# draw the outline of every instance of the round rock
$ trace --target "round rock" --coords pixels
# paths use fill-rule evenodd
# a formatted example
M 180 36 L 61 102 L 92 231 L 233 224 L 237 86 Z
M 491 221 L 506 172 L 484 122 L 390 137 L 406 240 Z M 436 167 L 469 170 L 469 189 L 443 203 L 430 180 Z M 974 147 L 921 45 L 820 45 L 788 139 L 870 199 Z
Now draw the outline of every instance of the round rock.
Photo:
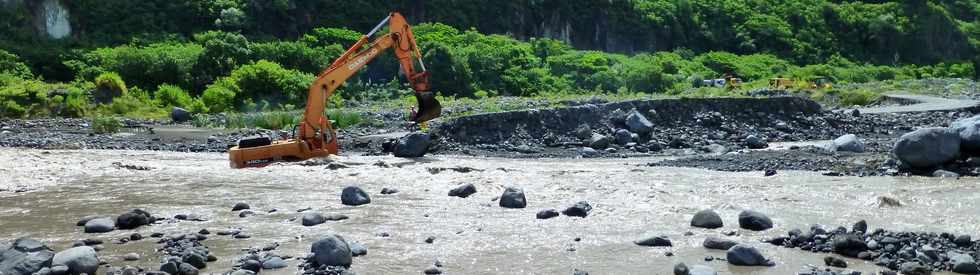
M 729 263 L 730 264 L 738 266 L 770 266 L 774 264 L 764 257 L 756 248 L 745 245 L 737 245 L 732 247 L 727 251 L 726 256 Z
M 364 190 L 359 187 L 355 186 L 349 186 L 342 189 L 341 200 L 342 204 L 350 206 L 357 206 L 367 204 L 371 202 L 370 196 Z
M 97 218 L 87 221 L 84 227 L 84 233 L 103 233 L 113 231 L 115 228 L 115 221 L 110 218 L 106 218 Z
M 710 209 L 705 209 L 695 214 L 691 221 L 691 226 L 695 227 L 712 229 L 717 228 L 723 227 L 723 222 L 720 216 L 714 211 Z
M 761 231 L 770 229 L 773 227 L 773 223 L 769 217 L 759 212 L 751 210 L 745 210 L 740 213 L 738 219 L 740 228 L 756 231 Z
M 327 235 L 312 244 L 311 249 L 316 263 L 320 265 L 339 266 L 349 267 L 352 262 L 352 253 L 348 244 L 341 236 L 335 235 Z
M 522 189 L 514 187 L 507 187 L 501 196 L 499 200 L 499 206 L 506 208 L 525 208 L 527 204 L 525 195 Z
M 52 260 L 52 266 L 63 265 L 69 267 L 69 274 L 75 275 L 84 274 L 96 274 L 100 262 L 94 249 L 87 246 L 81 246 L 68 249 L 55 254 Z

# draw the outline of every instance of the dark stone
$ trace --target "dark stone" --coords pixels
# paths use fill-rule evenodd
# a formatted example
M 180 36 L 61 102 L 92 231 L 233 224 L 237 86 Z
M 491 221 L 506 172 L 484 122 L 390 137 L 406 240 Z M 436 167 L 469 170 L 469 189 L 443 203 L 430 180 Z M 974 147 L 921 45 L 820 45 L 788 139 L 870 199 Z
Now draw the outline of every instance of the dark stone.
M 507 187 L 501 196 L 499 200 L 499 206 L 506 208 L 525 208 L 527 204 L 525 195 L 522 189 L 514 187 Z
M 246 203 L 242 202 L 238 202 L 240 203 L 237 203 L 233 206 L 232 211 L 238 211 L 243 210 L 250 209 L 250 206 Z
M 431 266 L 423 271 L 424 274 L 433 275 L 438 274 L 442 274 L 442 272 L 439 268 L 435 266 Z
M 192 116 L 190 112 L 182 108 L 176 107 L 172 107 L 172 109 L 170 115 L 171 118 L 174 122 L 179 123 L 190 121 Z
M 129 239 L 132 241 L 137 241 L 143 239 L 143 236 L 139 233 L 134 233 L 130 235 Z
M 957 273 L 966 274 L 976 274 L 980 273 L 980 268 L 973 257 L 967 254 L 951 254 L 950 259 L 952 266 L 952 271 Z
M 86 222 L 84 232 L 87 233 L 103 233 L 113 231 L 115 228 L 115 223 L 112 219 L 108 218 L 96 218 Z
M 866 221 L 864 220 L 860 220 L 852 226 L 852 232 L 857 232 L 866 233 L 868 229 L 868 226 Z
M 663 246 L 672 246 L 671 241 L 665 236 L 651 236 L 646 238 L 634 241 L 635 245 L 646 246 L 660 247 Z
M 730 240 L 712 236 L 709 236 L 704 240 L 702 244 L 704 248 L 710 249 L 727 250 L 736 245 L 737 245 L 737 242 Z
M 777 171 L 773 169 L 767 169 L 766 171 L 765 169 L 764 176 L 766 177 L 775 176 L 777 173 Z
M 284 268 L 288 266 L 288 263 L 280 257 L 272 257 L 268 259 L 267 259 L 262 262 L 262 268 L 265 269 L 279 269 Z
M 198 275 L 199 273 L 199 269 L 187 263 L 180 263 L 178 267 L 180 275 Z
M 303 226 L 313 226 L 325 223 L 326 219 L 325 218 L 321 213 L 315 212 L 310 212 L 304 214 L 301 219 L 301 222 Z
M 825 265 L 835 267 L 843 268 L 847 268 L 847 263 L 842 259 L 835 257 L 832 256 L 828 256 L 824 258 L 824 261 Z
M 954 242 L 957 246 L 964 247 L 968 247 L 972 246 L 972 239 L 970 235 L 960 235 L 955 238 Z
M 895 156 L 904 164 L 919 169 L 926 169 L 936 167 L 954 159 L 960 154 L 960 137 L 955 131 L 945 128 L 924 128 L 902 135 L 895 144 L 892 151 Z
M 394 144 L 393 153 L 395 157 L 410 158 L 416 158 L 424 156 L 430 145 L 430 137 L 428 134 L 416 132 L 407 135 L 401 138 Z
M 69 267 L 69 273 L 73 275 L 86 274 L 95 274 L 100 264 L 96 251 L 92 247 L 84 246 L 72 248 L 56 253 L 52 259 L 51 264 L 54 265 L 63 265 Z
M 744 142 L 747 147 L 751 149 L 763 149 L 768 147 L 769 146 L 767 141 L 766 140 L 755 135 L 748 135 L 744 140 Z
M 172 275 L 179 274 L 179 270 L 178 265 L 176 262 L 168 261 L 160 266 L 160 271 L 165 272 Z
M 774 263 L 765 258 L 756 248 L 744 245 L 737 245 L 732 247 L 727 251 L 726 256 L 729 263 L 730 264 L 738 266 L 772 266 Z
M 454 196 L 456 197 L 465 198 L 477 192 L 476 188 L 473 184 L 469 183 L 470 184 L 465 184 L 457 187 L 453 189 L 448 192 L 448 196 Z
M 554 209 L 546 209 L 540 211 L 536 214 L 536 218 L 539 219 L 548 219 L 556 217 L 560 215 L 558 211 Z
M 395 194 L 399 192 L 399 190 L 395 188 L 391 188 L 385 187 L 384 189 L 383 187 L 380 193 L 384 195 L 386 195 Z
M 927 267 L 922 265 L 916 262 L 907 262 L 900 265 L 899 269 L 903 275 L 931 275 L 931 270 Z
M 850 257 L 857 257 L 859 253 L 868 250 L 867 245 L 861 237 L 854 234 L 839 234 L 834 237 L 832 243 L 833 251 L 838 254 Z
M 324 218 L 327 221 L 337 221 L 349 219 L 349 217 L 345 215 L 341 214 L 331 214 L 324 216 Z
M 643 114 L 638 111 L 639 110 L 633 109 L 627 116 L 624 122 L 629 131 L 640 134 L 647 134 L 651 132 L 654 126 Z
M 335 235 L 327 235 L 312 244 L 311 249 L 315 262 L 320 265 L 339 266 L 349 267 L 352 262 L 352 252 L 347 242 L 341 236 Z
M 7 249 L 0 245 L 0 273 L 7 275 L 30 275 L 38 272 L 47 266 L 50 266 L 55 253 L 40 242 L 32 239 L 25 238 L 21 238 L 14 241 L 13 245 Z
M 774 226 L 770 218 L 762 213 L 750 210 L 745 210 L 740 213 L 738 218 L 739 224 L 741 228 L 756 231 L 761 231 L 770 229 Z
M 135 209 L 131 211 L 120 215 L 116 219 L 116 227 L 120 229 L 134 229 L 146 225 L 150 224 L 155 221 L 151 214 L 147 212 L 140 209 Z
M 76 224 L 76 226 L 83 226 L 89 221 L 93 219 L 100 218 L 101 216 L 96 215 L 92 215 L 90 216 L 86 216 L 80 219 Z
M 710 209 L 706 209 L 696 213 L 691 221 L 691 226 L 695 227 L 712 229 L 717 228 L 723 227 L 723 222 L 719 214 L 714 211 Z
M 592 209 L 591 205 L 585 201 L 581 201 L 576 203 L 572 206 L 562 211 L 562 215 L 563 214 L 567 216 L 578 217 L 586 218 L 589 213 Z
M 261 269 L 262 268 L 262 264 L 258 261 L 253 259 L 249 259 L 242 263 L 241 269 L 247 270 L 258 273 Z
M 687 266 L 683 263 L 679 263 L 675 265 L 673 269 L 673 273 L 676 275 L 689 275 L 690 271 Z
M 203 255 L 196 253 L 188 253 L 182 256 L 182 261 L 191 265 L 198 269 L 202 269 L 206 268 L 207 264 L 207 257 Z
M 342 204 L 352 206 L 357 206 L 367 204 L 371 202 L 370 196 L 362 189 L 356 186 L 348 186 L 343 189 L 341 196 L 341 200 Z

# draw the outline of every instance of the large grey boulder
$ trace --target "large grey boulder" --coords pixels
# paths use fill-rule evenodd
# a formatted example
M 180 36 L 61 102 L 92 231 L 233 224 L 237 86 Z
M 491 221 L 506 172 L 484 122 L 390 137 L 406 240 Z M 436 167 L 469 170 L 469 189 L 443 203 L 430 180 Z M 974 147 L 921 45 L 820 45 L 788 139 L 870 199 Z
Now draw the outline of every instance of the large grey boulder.
M 75 275 L 84 274 L 97 274 L 96 272 L 99 266 L 99 260 L 96 252 L 92 247 L 86 246 L 79 246 L 62 251 L 55 254 L 52 260 L 52 265 L 63 265 L 69 267 L 69 274 Z
M 961 150 L 972 155 L 980 154 L 980 114 L 972 117 L 958 120 L 951 123 L 949 128 L 960 136 L 960 142 Z
M 120 229 L 134 229 L 144 225 L 148 225 L 156 221 L 155 220 L 150 213 L 140 209 L 134 209 L 129 212 L 119 215 L 116 219 L 115 226 Z
M 428 149 L 431 143 L 430 136 L 424 133 L 415 132 L 398 139 L 393 148 L 393 155 L 397 157 L 408 158 L 416 158 L 424 156 Z
M 355 186 L 348 186 L 343 189 L 341 196 L 341 200 L 342 204 L 352 206 L 356 206 L 370 203 L 371 201 L 370 196 L 364 190 L 359 187 Z
M 325 223 L 326 222 L 326 218 L 320 213 L 316 212 L 310 212 L 303 214 L 303 215 L 301 219 L 301 224 L 304 226 L 313 226 Z
M 833 145 L 836 149 L 836 151 L 843 151 L 850 152 L 861 153 L 865 151 L 865 145 L 856 135 L 852 134 L 847 134 L 836 138 L 838 139 L 833 140 Z
M 84 230 L 85 233 L 103 233 L 113 231 L 115 228 L 115 221 L 110 218 L 94 218 L 85 223 Z
M 723 227 L 723 222 L 720 216 L 714 211 L 710 209 L 705 209 L 695 214 L 691 221 L 691 226 L 695 227 L 712 229 L 717 228 Z
M 633 141 L 632 133 L 629 131 L 625 129 L 619 129 L 614 133 L 615 139 L 615 141 L 618 145 L 623 146 Z
M 172 120 L 177 123 L 181 123 L 183 122 L 190 121 L 192 117 L 190 112 L 182 108 L 178 107 L 172 107 L 172 109 L 170 115 Z
M 525 208 L 527 204 L 525 195 L 522 189 L 514 187 L 507 187 L 500 197 L 499 202 L 499 206 L 506 208 Z
M 761 231 L 770 229 L 773 227 L 773 223 L 769 217 L 759 212 L 751 210 L 745 210 L 739 214 L 738 218 L 739 224 L 741 228 L 756 231 Z
M 311 249 L 315 261 L 318 265 L 339 266 L 349 267 L 352 262 L 352 253 L 349 245 L 344 238 L 338 235 L 327 235 L 312 244 Z
M 14 241 L 13 245 L 8 248 L 0 246 L 0 274 L 9 275 L 31 275 L 50 265 L 55 253 L 43 244 L 33 239 L 22 238 Z
M 603 150 L 607 148 L 610 144 L 612 142 L 612 138 L 598 133 L 593 133 L 589 141 L 589 147 L 598 150 Z
M 980 268 L 977 264 L 974 258 L 967 254 L 951 253 L 950 260 L 953 266 L 952 269 L 953 272 L 964 274 L 976 274 L 980 273 Z
M 903 163 L 914 168 L 923 169 L 934 168 L 954 159 L 958 156 L 960 149 L 960 136 L 954 131 L 947 128 L 924 128 L 902 135 L 893 147 L 893 154 Z
M 764 257 L 756 248 L 745 245 L 737 245 L 732 247 L 727 251 L 726 256 L 729 263 L 730 264 L 738 266 L 770 266 L 774 264 Z
M 646 134 L 651 132 L 654 125 L 641 113 L 637 110 L 633 109 L 626 117 L 625 122 L 627 129 L 631 132 L 641 134 Z

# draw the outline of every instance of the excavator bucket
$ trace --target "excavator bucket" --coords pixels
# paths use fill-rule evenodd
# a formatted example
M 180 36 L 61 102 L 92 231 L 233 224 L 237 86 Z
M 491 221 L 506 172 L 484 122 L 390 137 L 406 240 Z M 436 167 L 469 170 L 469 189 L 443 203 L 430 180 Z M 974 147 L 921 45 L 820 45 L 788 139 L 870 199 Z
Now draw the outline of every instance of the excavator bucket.
M 412 119 L 413 122 L 419 123 L 431 120 L 440 116 L 441 114 L 441 105 L 435 97 L 433 93 L 427 91 L 425 92 L 419 92 L 415 93 L 416 98 L 419 109 L 418 110 Z

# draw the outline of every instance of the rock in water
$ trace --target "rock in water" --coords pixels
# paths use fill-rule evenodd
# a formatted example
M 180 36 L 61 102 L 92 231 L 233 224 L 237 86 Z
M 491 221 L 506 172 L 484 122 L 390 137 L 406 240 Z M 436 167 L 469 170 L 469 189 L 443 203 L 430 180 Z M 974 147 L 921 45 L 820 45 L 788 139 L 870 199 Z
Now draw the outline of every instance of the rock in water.
M 868 250 L 867 245 L 861 237 L 855 234 L 837 234 L 834 238 L 832 242 L 833 247 L 833 251 L 838 254 L 850 257 L 857 257 L 859 253 Z
M 514 187 L 507 187 L 501 196 L 499 200 L 499 206 L 506 208 L 525 208 L 527 204 L 525 195 L 522 189 Z
M 103 233 L 113 231 L 115 228 L 115 221 L 109 218 L 97 218 L 88 221 L 85 225 L 84 230 L 85 233 Z
M 364 245 L 354 242 L 356 243 L 349 243 L 349 246 L 351 250 L 352 256 L 356 257 L 361 256 L 367 255 L 368 251 L 366 247 Z
M 774 264 L 765 258 L 756 248 L 744 245 L 736 245 L 729 249 L 726 254 L 728 262 L 733 265 L 740 266 L 770 266 Z
M 976 274 L 980 273 L 980 268 L 977 264 L 974 258 L 967 254 L 951 253 L 950 260 L 952 264 L 952 271 L 957 273 L 966 274 Z
M 144 225 L 150 224 L 155 221 L 151 214 L 147 212 L 140 209 L 135 209 L 131 211 L 123 214 L 122 214 L 117 217 L 115 225 L 120 229 L 134 229 Z
M 457 187 L 453 189 L 448 192 L 448 196 L 453 196 L 463 198 L 465 198 L 477 192 L 476 188 L 473 184 L 469 183 L 471 184 L 465 184 Z
M 100 262 L 95 251 L 92 247 L 85 246 L 81 246 L 68 249 L 55 254 L 52 260 L 52 265 L 63 265 L 69 267 L 69 274 L 75 275 L 84 274 L 96 274 Z
M 386 187 L 381 189 L 381 194 L 386 195 L 395 194 L 399 192 L 400 191 L 396 188 L 390 188 Z
M 398 140 L 393 149 L 393 156 L 405 158 L 416 158 L 424 156 L 430 145 L 430 135 L 423 133 L 416 132 L 407 135 L 399 139 Z
M 13 245 L 6 250 L 3 245 L 0 245 L 0 273 L 7 275 L 31 275 L 50 265 L 55 254 L 53 251 L 38 241 L 26 238 L 21 238 L 14 241 Z
M 595 133 L 594 133 L 590 139 L 589 143 L 589 147 L 590 147 L 597 150 L 602 150 L 607 149 L 611 142 L 611 138 L 601 134 Z
M 572 206 L 562 211 L 563 215 L 569 216 L 586 218 L 589 213 L 592 209 L 591 205 L 585 201 L 581 201 L 576 203 Z
M 359 187 L 355 186 L 349 186 L 342 189 L 341 200 L 342 204 L 352 206 L 356 206 L 370 203 L 371 201 L 370 197 L 364 190 Z
M 89 221 L 93 219 L 99 218 L 102 216 L 93 215 L 91 216 L 86 216 L 80 219 L 76 224 L 78 226 L 83 226 Z
M 620 145 L 621 146 L 623 146 L 633 141 L 632 138 L 632 133 L 630 133 L 630 131 L 623 129 L 618 129 L 614 134 L 616 143 Z
M 536 215 L 536 219 L 548 219 L 553 218 L 559 216 L 559 212 L 557 210 L 553 209 L 547 209 L 539 211 Z
M 935 167 L 952 160 L 958 156 L 960 149 L 960 137 L 952 130 L 945 128 L 924 128 L 902 135 L 898 140 L 894 146 L 892 152 L 903 163 L 918 169 L 926 169 Z
M 710 209 L 705 209 L 695 214 L 691 221 L 691 226 L 695 227 L 712 229 L 717 228 L 723 227 L 723 222 L 720 216 L 714 211 Z
M 352 261 L 352 253 L 348 244 L 344 239 L 344 238 L 338 235 L 327 235 L 312 244 L 311 249 L 316 264 L 321 265 L 350 267 Z
M 163 263 L 160 267 L 160 271 L 165 272 L 169 274 L 179 274 L 179 268 L 177 262 L 173 261 L 169 261 L 165 263 Z
M 868 232 L 868 226 L 866 221 L 864 220 L 860 220 L 852 226 L 852 232 L 856 233 L 857 232 L 865 233 Z
M 761 231 L 773 228 L 773 224 L 771 219 L 762 213 L 750 210 L 745 210 L 739 214 L 739 224 L 741 228 L 756 231 Z
M 137 253 L 128 253 L 122 256 L 122 257 L 124 261 L 136 261 L 140 259 L 140 255 Z
M 856 135 L 852 134 L 848 134 L 839 137 L 833 141 L 833 143 L 837 151 L 845 151 L 850 152 L 861 153 L 865 151 L 865 145 Z
M 233 206 L 232 211 L 238 211 L 243 210 L 250 209 L 250 206 L 246 203 L 242 202 L 238 202 L 240 203 L 237 203 Z
M 199 273 L 199 269 L 187 263 L 180 263 L 178 266 L 179 274 L 182 275 L 198 275 Z
M 766 140 L 755 135 L 748 135 L 744 140 L 744 142 L 747 147 L 751 149 L 763 149 L 768 147 L 769 146 L 767 141 Z
M 582 147 L 584 148 L 579 148 L 578 151 L 579 155 L 583 157 L 584 158 L 591 158 L 596 157 L 600 154 L 599 153 L 598 151 L 590 147 Z
M 636 244 L 642 246 L 651 246 L 655 247 L 668 246 L 672 246 L 671 241 L 665 236 L 652 236 L 637 240 L 633 242 Z
M 262 262 L 262 268 L 265 269 L 277 269 L 284 268 L 288 266 L 288 263 L 280 257 L 272 257 L 268 259 L 267 259 Z
M 824 261 L 825 265 L 833 267 L 845 268 L 847 267 L 847 263 L 842 259 L 836 257 L 830 256 L 824 257 Z
M 907 262 L 901 265 L 900 265 L 899 269 L 903 275 L 931 275 L 931 270 L 927 267 L 922 265 L 916 262 Z
M 172 109 L 170 115 L 171 118 L 174 122 L 179 123 L 185 122 L 191 120 L 191 113 L 188 111 L 182 108 L 176 107 L 172 107 Z
M 709 236 L 704 240 L 702 244 L 704 248 L 711 249 L 723 250 L 727 250 L 738 244 L 734 241 L 713 236 Z
M 679 263 L 674 266 L 673 271 L 674 275 L 689 275 L 690 271 L 687 266 L 683 263 Z
M 304 214 L 301 219 L 301 222 L 303 226 L 313 226 L 325 223 L 326 219 L 325 218 L 321 213 L 315 212 L 310 212 Z
M 968 247 L 972 245 L 972 237 L 969 235 L 959 235 L 961 236 L 957 236 L 954 240 L 954 244 L 961 247 Z
M 631 132 L 641 134 L 646 134 L 651 132 L 654 125 L 641 113 L 637 110 L 633 109 L 626 117 L 625 122 L 627 129 Z
M 949 128 L 959 136 L 960 142 L 961 150 L 971 155 L 977 155 L 980 151 L 980 115 L 975 115 L 975 116 L 958 120 L 951 123 Z

